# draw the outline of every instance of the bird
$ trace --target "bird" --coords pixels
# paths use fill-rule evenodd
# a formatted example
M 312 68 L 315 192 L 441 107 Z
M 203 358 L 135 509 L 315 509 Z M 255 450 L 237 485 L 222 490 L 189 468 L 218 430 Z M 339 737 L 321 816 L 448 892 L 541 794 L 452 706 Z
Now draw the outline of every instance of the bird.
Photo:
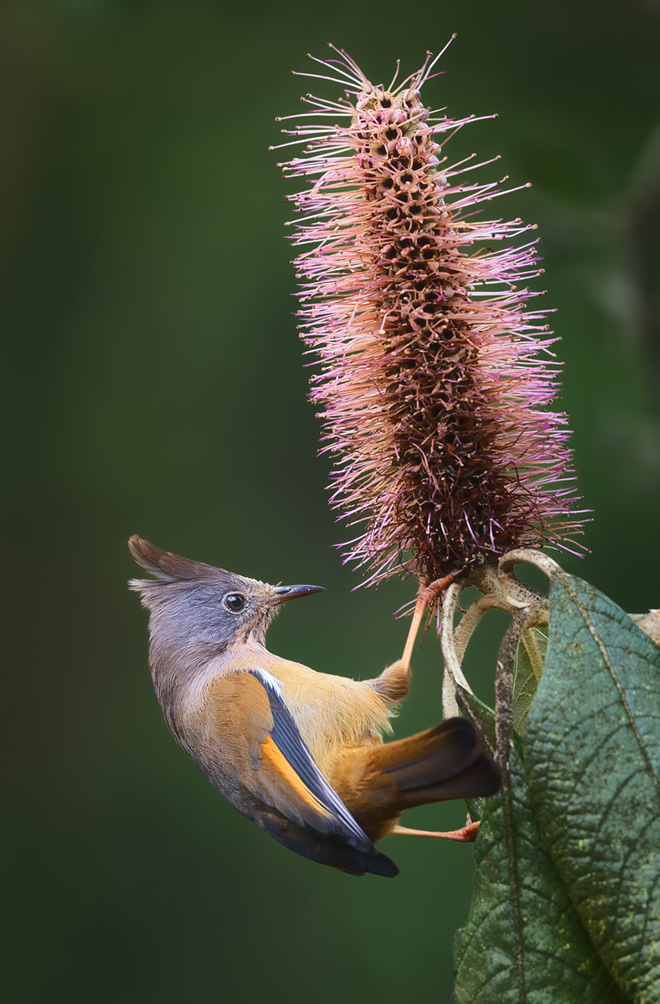
M 374 678 L 361 681 L 316 670 L 272 653 L 266 648 L 266 630 L 283 603 L 324 590 L 314 585 L 272 585 L 164 551 L 135 534 L 128 543 L 134 559 L 154 578 L 129 580 L 149 614 L 149 663 L 155 689 L 166 723 L 179 744 L 233 807 L 281 844 L 301 856 L 352 875 L 396 876 L 399 870 L 393 860 L 375 847 L 375 842 L 392 833 L 472 839 L 476 824 L 451 834 L 412 830 L 397 824 L 404 810 L 440 800 L 482 797 L 496 793 L 501 779 L 497 765 L 483 747 L 471 721 L 457 716 L 407 738 L 383 742 L 383 734 L 391 731 L 390 719 L 410 688 L 410 642 L 403 656 Z

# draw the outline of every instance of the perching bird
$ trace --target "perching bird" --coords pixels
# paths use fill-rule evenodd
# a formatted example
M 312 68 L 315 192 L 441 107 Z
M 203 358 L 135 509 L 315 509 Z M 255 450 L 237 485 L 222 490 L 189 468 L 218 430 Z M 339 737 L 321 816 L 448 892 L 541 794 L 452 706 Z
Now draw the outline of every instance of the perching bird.
M 128 543 L 135 560 L 157 578 L 129 582 L 150 613 L 150 665 L 156 693 L 168 725 L 178 742 L 232 805 L 286 847 L 307 858 L 355 874 L 397 875 L 395 862 L 375 849 L 374 842 L 393 832 L 412 832 L 396 825 L 404 809 L 440 800 L 486 796 L 499 787 L 499 768 L 481 748 L 476 730 L 467 719 L 455 718 L 408 738 L 383 744 L 381 732 L 390 731 L 389 719 L 408 690 L 410 672 L 405 658 L 392 664 L 378 678 L 361 682 L 317 671 L 269 652 L 265 646 L 266 630 L 282 602 L 322 590 L 315 585 L 275 586 L 164 552 L 135 534 Z

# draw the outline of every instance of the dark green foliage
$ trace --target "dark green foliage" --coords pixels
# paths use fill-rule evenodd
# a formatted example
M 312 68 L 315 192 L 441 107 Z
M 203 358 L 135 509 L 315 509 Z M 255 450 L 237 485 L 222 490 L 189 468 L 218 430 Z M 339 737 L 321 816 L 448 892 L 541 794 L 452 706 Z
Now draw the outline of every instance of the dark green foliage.
M 549 1002 L 626 1000 L 647 1004 L 660 1000 L 658 943 L 660 938 L 657 884 L 660 871 L 660 801 L 658 797 L 658 698 L 660 691 L 660 652 L 653 642 L 636 627 L 626 613 L 588 584 L 563 574 L 552 583 L 549 643 L 542 678 L 529 710 L 523 760 L 512 750 L 511 793 L 504 792 L 488 803 L 476 849 L 478 872 L 470 919 L 457 938 L 457 999 L 461 1002 Z
M 477 868 L 473 902 L 469 922 L 456 938 L 457 975 L 456 998 L 459 1004 L 504 1004 L 527 1001 L 537 1004 L 562 1004 L 569 1001 L 580 1001 L 586 1004 L 609 1004 L 620 999 L 598 958 L 543 845 L 534 811 L 530 803 L 519 758 L 512 752 L 513 800 L 509 827 L 502 794 L 488 801 L 475 851 Z
M 602 959 L 631 1000 L 660 1001 L 660 727 L 660 650 L 618 606 L 583 581 L 567 576 L 553 583 L 551 629 L 546 668 L 530 713 L 526 739 L 528 783 L 546 842 L 556 867 Z

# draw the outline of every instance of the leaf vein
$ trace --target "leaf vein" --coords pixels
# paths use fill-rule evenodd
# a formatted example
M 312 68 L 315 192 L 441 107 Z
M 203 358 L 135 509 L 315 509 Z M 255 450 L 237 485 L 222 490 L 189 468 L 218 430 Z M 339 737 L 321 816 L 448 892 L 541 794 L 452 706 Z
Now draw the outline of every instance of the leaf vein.
M 586 626 L 600 651 L 606 667 L 619 694 L 621 702 L 628 717 L 648 772 L 651 777 L 659 799 L 660 797 L 660 782 L 639 731 L 638 726 L 627 699 L 625 691 L 607 651 L 586 607 L 569 578 L 563 572 L 560 576 L 563 585 L 570 593 L 585 622 Z

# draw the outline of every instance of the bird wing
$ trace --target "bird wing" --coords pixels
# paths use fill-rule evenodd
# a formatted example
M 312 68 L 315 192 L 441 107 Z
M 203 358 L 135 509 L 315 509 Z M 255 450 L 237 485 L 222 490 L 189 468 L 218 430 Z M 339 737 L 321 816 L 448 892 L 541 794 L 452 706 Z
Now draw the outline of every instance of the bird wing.
M 374 846 L 319 769 L 302 737 L 294 719 L 285 704 L 280 683 L 268 672 L 259 667 L 220 678 L 211 685 L 210 693 L 225 759 L 230 760 L 242 783 L 264 804 L 295 824 L 322 836 L 338 838 L 357 850 L 369 855 L 375 852 Z

